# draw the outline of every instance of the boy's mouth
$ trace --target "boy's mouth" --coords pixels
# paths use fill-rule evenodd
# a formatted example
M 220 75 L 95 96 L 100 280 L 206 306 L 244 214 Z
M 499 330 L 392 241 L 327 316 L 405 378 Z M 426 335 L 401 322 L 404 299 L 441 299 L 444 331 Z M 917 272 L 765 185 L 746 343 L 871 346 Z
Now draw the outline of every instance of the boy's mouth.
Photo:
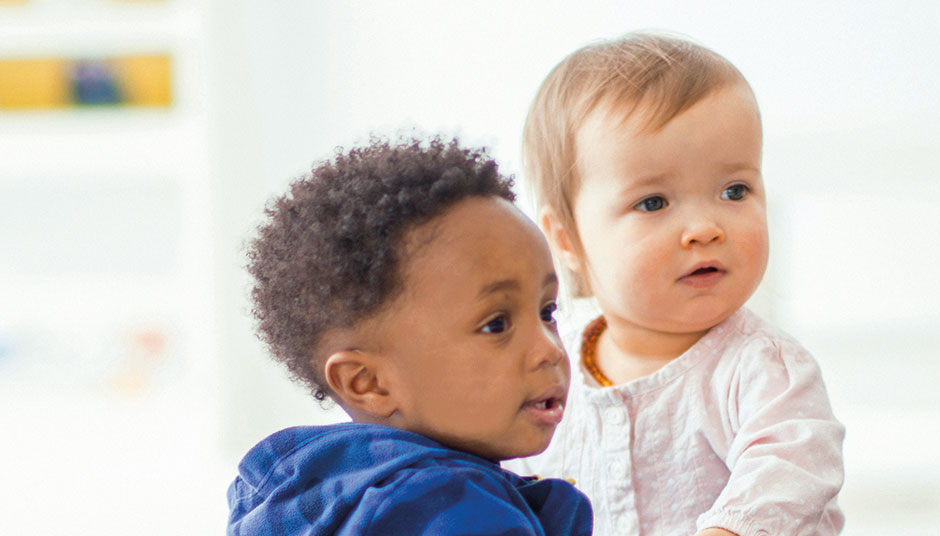
M 533 405 L 538 409 L 544 410 L 553 409 L 559 406 L 564 406 L 558 399 L 552 398 L 537 402 Z
M 539 424 L 554 426 L 560 423 L 564 414 L 564 410 L 567 391 L 562 386 L 555 386 L 548 390 L 537 398 L 529 401 L 523 404 L 523 410 Z

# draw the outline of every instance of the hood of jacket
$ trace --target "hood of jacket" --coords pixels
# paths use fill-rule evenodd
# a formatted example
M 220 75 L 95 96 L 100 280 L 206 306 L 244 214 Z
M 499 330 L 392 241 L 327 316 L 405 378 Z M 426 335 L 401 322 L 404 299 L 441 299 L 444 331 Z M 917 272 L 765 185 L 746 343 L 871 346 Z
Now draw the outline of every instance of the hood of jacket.
M 444 446 L 422 435 L 378 425 L 346 423 L 328 426 L 290 428 L 271 435 L 250 450 L 239 465 L 239 474 L 228 490 L 230 513 L 227 535 L 237 535 L 420 534 L 464 533 L 479 534 L 590 535 L 593 515 L 587 498 L 564 480 L 523 478 L 502 469 L 497 463 Z
M 404 468 L 433 464 L 439 459 L 465 458 L 466 462 L 500 471 L 497 464 L 469 454 L 452 450 L 426 437 L 402 430 L 376 425 L 345 423 L 329 426 L 304 426 L 285 429 L 266 438 L 250 450 L 239 464 L 239 475 L 227 490 L 230 509 L 229 534 L 333 534 L 362 502 L 366 492 Z

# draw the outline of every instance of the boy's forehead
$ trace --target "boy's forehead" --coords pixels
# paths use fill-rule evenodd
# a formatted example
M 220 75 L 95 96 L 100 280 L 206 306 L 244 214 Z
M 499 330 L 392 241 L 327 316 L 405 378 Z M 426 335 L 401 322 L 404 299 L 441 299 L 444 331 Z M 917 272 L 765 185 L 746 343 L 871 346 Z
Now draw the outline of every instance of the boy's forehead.
M 479 260 L 495 249 L 528 246 L 538 249 L 544 238 L 533 222 L 512 203 L 504 199 L 493 197 L 472 197 L 458 202 L 434 218 L 409 230 L 403 240 L 401 253 L 403 273 L 407 275 L 430 257 L 456 262 L 458 256 L 467 256 L 469 262 Z
M 525 226 L 526 217 L 513 203 L 498 197 L 473 196 L 456 202 L 446 208 L 443 212 L 428 220 L 412 227 L 405 232 L 403 247 L 410 248 L 420 248 L 438 240 L 451 241 L 460 241 L 474 237 L 494 219 L 499 219 L 502 226 Z

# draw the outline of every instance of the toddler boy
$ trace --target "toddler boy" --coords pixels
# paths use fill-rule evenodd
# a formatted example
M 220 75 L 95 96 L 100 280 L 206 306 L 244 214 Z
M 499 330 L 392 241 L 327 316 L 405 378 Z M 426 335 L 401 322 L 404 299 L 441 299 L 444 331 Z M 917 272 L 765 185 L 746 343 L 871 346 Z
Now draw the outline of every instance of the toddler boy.
M 523 478 L 499 468 L 498 461 L 543 452 L 562 418 L 569 385 L 569 364 L 553 319 L 558 284 L 547 244 L 535 225 L 513 205 L 512 183 L 483 152 L 464 149 L 457 142 L 434 139 L 429 142 L 376 140 L 322 163 L 266 208 L 267 218 L 250 247 L 248 268 L 255 281 L 252 297 L 260 334 L 274 356 L 320 400 L 330 397 L 348 413 L 354 422 L 328 426 L 290 428 L 270 436 L 248 452 L 227 495 L 231 509 L 227 534 L 290 534 L 591 534 L 592 516 L 588 500 L 565 480 Z

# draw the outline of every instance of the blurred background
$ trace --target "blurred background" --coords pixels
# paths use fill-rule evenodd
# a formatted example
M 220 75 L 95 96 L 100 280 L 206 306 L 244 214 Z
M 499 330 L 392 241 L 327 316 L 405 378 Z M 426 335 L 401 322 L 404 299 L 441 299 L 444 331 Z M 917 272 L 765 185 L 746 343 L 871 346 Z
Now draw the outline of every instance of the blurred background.
M 751 306 L 801 340 L 820 360 L 837 414 L 849 428 L 845 446 L 847 477 L 842 499 L 849 535 L 936 535 L 940 520 L 940 310 L 940 163 L 935 155 L 940 137 L 940 3 L 924 1 L 812 2 L 651 1 L 513 2 L 246 0 L 0 0 L 0 534 L 221 534 L 227 513 L 225 491 L 240 458 L 252 444 L 281 427 L 344 419 L 336 410 L 324 410 L 268 361 L 249 320 L 243 245 L 260 219 L 265 201 L 339 146 L 366 140 L 370 133 L 446 133 L 489 147 L 506 172 L 522 177 L 518 142 L 529 101 L 551 67 L 580 45 L 636 29 L 666 29 L 687 35 L 731 59 L 751 82 L 762 108 L 765 131 L 765 179 L 770 194 L 772 265 Z M 570 304 L 560 323 L 574 323 L 584 304 Z

